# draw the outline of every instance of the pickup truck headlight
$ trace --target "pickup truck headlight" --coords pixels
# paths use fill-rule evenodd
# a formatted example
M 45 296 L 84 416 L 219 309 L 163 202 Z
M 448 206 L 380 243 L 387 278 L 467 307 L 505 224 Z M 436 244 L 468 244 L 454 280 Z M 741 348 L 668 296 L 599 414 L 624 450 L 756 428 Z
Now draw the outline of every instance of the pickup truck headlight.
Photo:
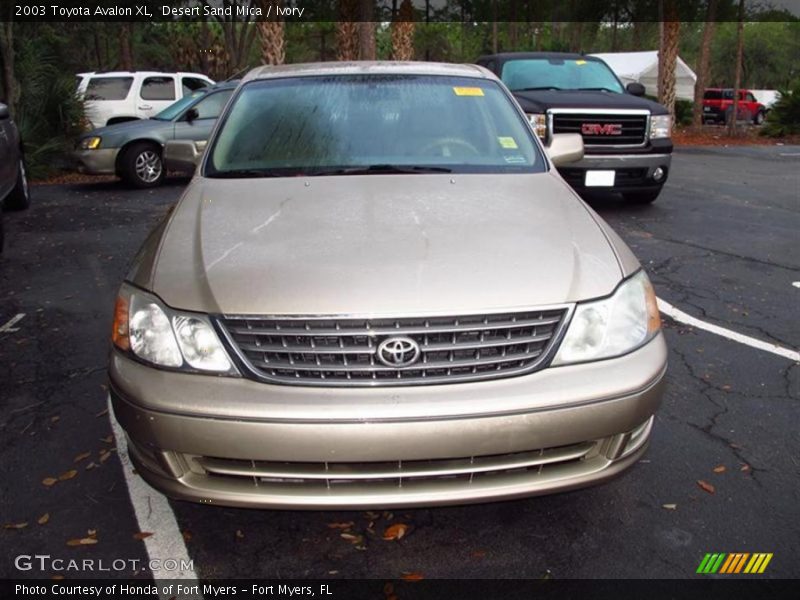
M 670 115 L 657 115 L 651 116 L 650 123 L 650 139 L 668 138 L 671 137 L 672 120 Z
M 166 306 L 155 296 L 123 283 L 118 296 L 115 309 L 112 342 L 120 350 L 131 353 L 142 361 L 158 366 L 191 371 L 210 372 L 234 375 L 239 374 L 232 364 L 213 327 L 205 315 L 176 311 Z
M 609 358 L 628 353 L 650 340 L 659 330 L 661 324 L 654 291 L 644 271 L 640 271 L 623 282 L 610 297 L 601 300 L 582 303 L 578 304 L 552 365 L 561 365 Z
M 546 120 L 546 114 L 527 114 L 528 119 L 530 123 L 539 138 L 543 140 L 546 138 L 547 129 Z
M 80 141 L 80 147 L 83 149 L 95 149 L 99 148 L 102 140 L 100 137 L 93 136 L 95 137 L 89 137 L 85 138 Z

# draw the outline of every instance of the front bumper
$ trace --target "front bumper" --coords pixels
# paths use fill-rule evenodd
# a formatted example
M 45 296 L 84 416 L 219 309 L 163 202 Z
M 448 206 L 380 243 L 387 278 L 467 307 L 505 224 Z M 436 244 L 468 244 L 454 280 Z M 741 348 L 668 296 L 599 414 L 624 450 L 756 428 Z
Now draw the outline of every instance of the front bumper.
M 116 162 L 119 151 L 119 148 L 101 148 L 92 150 L 77 150 L 73 152 L 73 158 L 76 164 L 77 170 L 81 173 L 99 175 L 116 174 Z
M 671 153 L 656 153 L 654 154 L 585 154 L 583 159 L 558 169 L 561 175 L 573 189 L 581 190 L 606 191 L 642 191 L 660 188 L 667 180 L 671 164 Z M 615 181 L 613 187 L 585 187 L 585 178 L 587 170 L 615 170 Z M 653 178 L 656 168 L 661 168 L 664 173 L 663 178 L 657 181 Z
M 182 374 L 153 370 L 114 352 L 110 366 L 111 392 L 115 415 L 128 435 L 130 456 L 140 475 L 154 487 L 175 498 L 204 503 L 246 507 L 323 509 L 444 505 L 516 498 L 578 488 L 607 480 L 633 464 L 646 449 L 653 415 L 661 400 L 667 357 L 662 335 L 625 357 L 600 362 L 546 369 L 530 375 L 493 381 L 412 388 L 355 389 L 286 387 L 247 380 Z

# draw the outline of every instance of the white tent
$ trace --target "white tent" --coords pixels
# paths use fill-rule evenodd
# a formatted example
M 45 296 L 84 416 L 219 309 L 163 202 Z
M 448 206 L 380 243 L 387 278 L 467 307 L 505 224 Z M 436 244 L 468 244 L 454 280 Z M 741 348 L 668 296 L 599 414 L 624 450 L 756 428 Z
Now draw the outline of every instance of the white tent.
M 601 53 L 592 55 L 605 61 L 625 85 L 632 82 L 639 82 L 645 86 L 647 94 L 657 97 L 658 93 L 657 83 L 658 79 L 658 51 L 643 51 L 641 52 Z M 695 72 L 678 56 L 676 67 L 676 95 L 680 99 L 693 101 L 695 84 L 697 78 Z

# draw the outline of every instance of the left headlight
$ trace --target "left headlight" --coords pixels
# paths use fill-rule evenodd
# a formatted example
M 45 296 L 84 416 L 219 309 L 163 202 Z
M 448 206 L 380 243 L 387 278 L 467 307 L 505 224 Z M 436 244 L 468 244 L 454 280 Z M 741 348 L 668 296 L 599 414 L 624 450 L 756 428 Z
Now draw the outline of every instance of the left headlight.
M 211 323 L 205 315 L 176 311 L 164 305 L 156 296 L 142 291 L 124 283 L 117 297 L 112 334 L 112 342 L 120 350 L 131 353 L 143 361 L 158 366 L 191 371 L 209 372 L 232 375 L 238 375 Z
M 657 115 L 651 116 L 650 123 L 650 139 L 668 138 L 671 137 L 672 120 L 670 115 Z
M 559 350 L 552 364 L 561 365 L 609 358 L 628 353 L 649 341 L 659 330 L 661 324 L 654 291 L 651 284 L 644 271 L 640 271 L 621 284 L 611 296 L 606 299 L 578 304 L 572 318 L 565 336 L 560 345 Z
M 80 147 L 83 149 L 95 149 L 99 148 L 102 140 L 100 137 L 93 136 L 95 137 L 89 137 L 85 138 L 80 141 Z

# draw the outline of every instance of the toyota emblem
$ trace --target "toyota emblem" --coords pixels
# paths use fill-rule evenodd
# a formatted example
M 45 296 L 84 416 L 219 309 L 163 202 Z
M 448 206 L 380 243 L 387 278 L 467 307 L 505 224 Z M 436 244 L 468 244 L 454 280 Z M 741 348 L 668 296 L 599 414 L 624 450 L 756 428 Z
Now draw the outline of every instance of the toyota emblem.
M 419 359 L 421 352 L 419 344 L 411 338 L 403 336 L 404 337 L 393 337 L 386 339 L 380 343 L 377 349 L 377 356 L 381 363 L 389 367 L 396 368 L 401 368 L 409 366 L 413 364 Z

